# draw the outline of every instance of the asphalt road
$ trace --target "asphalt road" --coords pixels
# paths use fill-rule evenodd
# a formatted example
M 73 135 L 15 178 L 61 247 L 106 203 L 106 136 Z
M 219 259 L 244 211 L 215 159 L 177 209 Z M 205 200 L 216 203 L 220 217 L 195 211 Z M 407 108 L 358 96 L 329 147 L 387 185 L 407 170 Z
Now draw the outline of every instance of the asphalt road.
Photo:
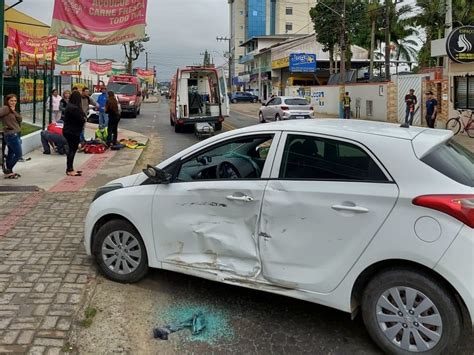
M 314 304 L 258 291 L 231 286 L 162 270 L 152 270 L 144 280 L 134 285 L 122 285 L 100 278 L 95 293 L 91 299 L 91 306 L 99 310 L 93 325 L 77 334 L 79 351 L 86 353 L 111 353 L 115 352 L 148 353 L 183 353 L 296 354 L 300 353 L 323 354 L 374 354 L 380 352 L 368 336 L 360 317 L 352 321 L 349 314 Z M 138 119 L 122 119 L 120 126 L 149 136 L 151 140 L 150 149 L 144 153 L 146 162 L 155 163 L 198 141 L 192 133 L 176 134 L 169 123 L 168 105 L 166 101 L 145 104 Z M 208 321 L 207 335 L 192 337 L 188 329 L 171 335 L 168 341 L 152 339 L 152 329 L 157 326 L 164 326 L 170 322 L 182 320 L 198 310 L 202 310 Z M 228 130 L 253 124 L 257 121 L 244 115 L 232 114 L 223 128 Z M 472 349 L 472 341 L 465 349 Z M 468 350 L 457 353 L 472 353 Z

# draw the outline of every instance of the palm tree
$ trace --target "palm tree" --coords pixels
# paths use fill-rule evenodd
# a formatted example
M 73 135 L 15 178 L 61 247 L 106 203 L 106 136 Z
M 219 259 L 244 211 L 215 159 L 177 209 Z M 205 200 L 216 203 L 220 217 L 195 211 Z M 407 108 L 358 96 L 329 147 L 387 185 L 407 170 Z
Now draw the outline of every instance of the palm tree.
M 399 60 L 403 59 L 410 62 L 417 58 L 417 51 L 418 43 L 413 37 L 419 37 L 419 31 L 411 25 L 413 22 L 413 18 L 409 16 L 412 12 L 412 8 L 408 5 L 405 5 L 393 10 L 393 17 L 391 29 L 391 41 L 396 47 L 396 51 L 394 56 L 397 61 L 396 67 L 398 73 Z

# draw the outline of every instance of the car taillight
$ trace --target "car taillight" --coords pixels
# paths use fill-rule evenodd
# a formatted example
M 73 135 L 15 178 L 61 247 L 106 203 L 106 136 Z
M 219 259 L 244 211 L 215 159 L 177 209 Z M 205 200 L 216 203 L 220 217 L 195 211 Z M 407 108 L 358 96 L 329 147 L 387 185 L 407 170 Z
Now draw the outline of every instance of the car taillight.
M 425 195 L 414 198 L 412 202 L 415 205 L 433 209 L 447 214 L 457 219 L 472 228 L 474 228 L 474 195 L 469 195 Z
M 312 107 L 309 108 L 310 111 L 314 111 L 314 108 Z
M 281 106 L 281 110 L 289 110 L 289 107 L 285 106 Z

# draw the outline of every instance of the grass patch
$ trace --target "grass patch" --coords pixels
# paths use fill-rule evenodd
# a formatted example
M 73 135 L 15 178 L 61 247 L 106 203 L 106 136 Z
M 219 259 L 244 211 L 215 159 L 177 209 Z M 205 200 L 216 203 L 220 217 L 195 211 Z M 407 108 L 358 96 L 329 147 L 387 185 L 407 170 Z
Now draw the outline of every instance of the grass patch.
M 41 128 L 27 123 L 22 123 L 21 126 L 21 136 L 25 136 L 36 131 L 41 130 Z
M 84 328 L 88 328 L 92 325 L 93 321 L 93 319 L 96 315 L 97 313 L 97 309 L 91 307 L 87 307 L 84 313 L 85 317 L 81 322 L 81 324 Z

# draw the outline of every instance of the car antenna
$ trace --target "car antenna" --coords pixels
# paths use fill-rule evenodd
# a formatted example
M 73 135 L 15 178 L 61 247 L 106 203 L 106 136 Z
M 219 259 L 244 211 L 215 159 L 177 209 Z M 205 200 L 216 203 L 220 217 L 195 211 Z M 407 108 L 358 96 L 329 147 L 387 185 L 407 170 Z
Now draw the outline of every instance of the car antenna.
M 399 126 L 402 128 L 408 128 L 411 126 L 407 123 L 403 123 Z

